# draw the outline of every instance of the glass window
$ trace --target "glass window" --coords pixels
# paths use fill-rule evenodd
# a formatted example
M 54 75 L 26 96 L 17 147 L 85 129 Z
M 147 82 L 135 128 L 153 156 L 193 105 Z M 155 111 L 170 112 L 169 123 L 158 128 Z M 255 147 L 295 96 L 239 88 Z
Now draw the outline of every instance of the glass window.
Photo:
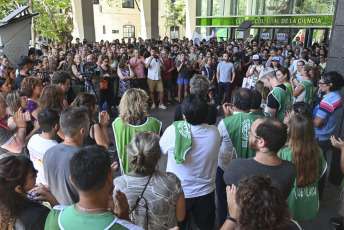
M 99 4 L 99 0 L 93 0 L 93 4 Z
M 134 8 L 134 0 L 123 0 L 122 3 L 122 8 Z
M 211 16 L 207 14 L 208 5 L 208 1 L 210 0 L 197 0 L 196 12 L 196 16 Z
M 131 25 L 127 25 L 123 26 L 123 37 L 126 38 L 134 38 L 135 36 L 135 27 Z
M 247 13 L 248 6 L 247 4 L 247 0 L 237 0 L 238 4 L 237 5 L 237 15 L 246 15 Z
M 335 0 L 293 0 L 294 6 L 293 13 L 296 14 L 333 14 L 334 12 L 334 8 Z
M 170 39 L 179 38 L 179 27 L 177 26 L 171 26 L 170 29 Z
M 221 5 L 222 0 L 212 0 L 212 5 L 213 3 L 212 10 L 212 16 L 223 16 L 223 10 L 222 3 Z
M 104 24 L 103 27 L 103 34 L 106 34 L 106 28 Z

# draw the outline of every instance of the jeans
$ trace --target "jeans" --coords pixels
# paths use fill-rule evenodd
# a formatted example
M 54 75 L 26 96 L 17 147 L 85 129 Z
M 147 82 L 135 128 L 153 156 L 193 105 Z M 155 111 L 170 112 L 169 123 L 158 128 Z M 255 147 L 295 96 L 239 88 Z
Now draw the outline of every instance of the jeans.
M 217 204 L 217 210 L 219 227 L 221 227 L 224 223 L 226 219 L 227 213 L 227 204 L 226 189 L 226 185 L 223 178 L 224 171 L 218 166 L 217 168 L 216 175 L 215 183 L 216 183 Z
M 231 98 L 230 91 L 230 82 L 225 83 L 221 82 L 219 82 L 218 89 L 218 105 L 220 105 L 221 107 L 222 96 L 224 88 L 225 88 L 226 92 L 226 102 L 230 103 L 230 96 Z

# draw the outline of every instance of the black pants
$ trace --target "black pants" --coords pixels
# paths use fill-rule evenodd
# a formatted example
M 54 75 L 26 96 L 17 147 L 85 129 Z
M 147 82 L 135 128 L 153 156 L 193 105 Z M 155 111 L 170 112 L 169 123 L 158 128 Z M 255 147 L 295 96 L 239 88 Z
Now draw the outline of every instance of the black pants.
M 186 212 L 184 221 L 180 222 L 178 222 L 178 225 L 180 229 L 181 230 L 189 229 L 188 222 L 189 224 L 190 214 L 192 213 L 196 224 L 199 229 L 202 230 L 209 230 L 213 229 L 215 218 L 215 191 L 203 196 L 191 198 L 186 198 L 185 200 Z

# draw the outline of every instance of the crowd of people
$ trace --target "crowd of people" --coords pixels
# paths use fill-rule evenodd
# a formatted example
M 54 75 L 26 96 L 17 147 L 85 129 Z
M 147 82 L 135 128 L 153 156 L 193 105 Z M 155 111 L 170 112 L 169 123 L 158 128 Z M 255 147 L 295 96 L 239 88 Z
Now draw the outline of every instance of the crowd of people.
M 219 228 L 224 230 L 241 229 L 301 229 L 299 222 L 316 219 L 319 205 L 325 191 L 327 162 L 331 169 L 341 166 L 344 171 L 344 157 L 332 156 L 332 161 L 328 162 L 327 152 L 334 146 L 344 151 L 344 141 L 333 136 L 342 112 L 342 99 L 339 92 L 344 85 L 344 77 L 336 71 L 325 71 L 328 45 L 315 43 L 306 49 L 298 36 L 292 45 L 273 40 L 228 40 L 213 38 L 195 43 L 189 39 L 158 39 L 134 39 L 93 42 L 83 41 L 68 42 L 62 46 L 56 41 L 38 48 L 30 48 L 27 56 L 19 57 L 18 69 L 12 68 L 6 55 L 0 58 L 0 229 L 190 229 L 194 226 L 207 230 L 214 229 L 216 215 Z M 148 115 L 149 111 L 157 108 L 165 110 L 171 104 L 176 104 L 173 122 L 163 131 L 161 121 Z M 159 170 L 158 163 L 163 154 L 167 155 L 166 171 Z M 113 128 L 114 139 L 109 138 L 107 130 Z M 225 115 L 216 125 L 218 113 Z M 331 176 L 343 177 L 332 172 Z M 119 170 L 121 175 L 115 178 Z M 340 210 L 344 210 L 344 201 Z

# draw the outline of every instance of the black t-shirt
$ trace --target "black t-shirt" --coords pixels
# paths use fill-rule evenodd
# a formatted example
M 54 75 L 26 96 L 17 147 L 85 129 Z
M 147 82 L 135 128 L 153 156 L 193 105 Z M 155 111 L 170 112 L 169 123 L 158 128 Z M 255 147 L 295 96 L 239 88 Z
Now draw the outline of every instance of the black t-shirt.
M 14 90 L 20 89 L 21 88 L 21 84 L 24 79 L 26 76 L 22 75 L 19 73 L 17 76 L 17 77 L 14 82 Z
M 217 114 L 217 110 L 215 106 L 211 105 L 208 105 L 208 109 L 207 124 L 211 125 L 215 125 L 216 121 Z M 183 116 L 181 106 L 181 104 L 178 104 L 175 110 L 174 117 L 174 121 L 179 121 L 183 120 Z
M 296 166 L 292 163 L 288 161 L 282 160 L 281 164 L 277 166 L 270 166 L 262 164 L 253 159 L 242 159 L 238 158 L 231 161 L 228 167 L 223 176 L 224 182 L 228 185 L 236 185 L 237 187 L 241 180 L 248 176 L 255 175 L 265 176 L 269 176 L 278 186 L 282 191 L 285 197 L 287 198 L 294 186 L 295 179 L 296 175 Z
M 267 106 L 270 108 L 275 109 L 277 109 L 278 111 L 280 104 L 273 95 L 271 92 L 268 96 L 267 102 Z M 281 85 L 275 86 L 281 88 L 285 91 L 287 90 L 286 86 L 283 84 L 279 84 Z
M 18 230 L 39 229 L 44 229 L 45 223 L 45 222 L 50 211 L 48 208 L 38 203 L 30 201 L 27 208 L 24 209 L 16 220 L 14 229 Z

